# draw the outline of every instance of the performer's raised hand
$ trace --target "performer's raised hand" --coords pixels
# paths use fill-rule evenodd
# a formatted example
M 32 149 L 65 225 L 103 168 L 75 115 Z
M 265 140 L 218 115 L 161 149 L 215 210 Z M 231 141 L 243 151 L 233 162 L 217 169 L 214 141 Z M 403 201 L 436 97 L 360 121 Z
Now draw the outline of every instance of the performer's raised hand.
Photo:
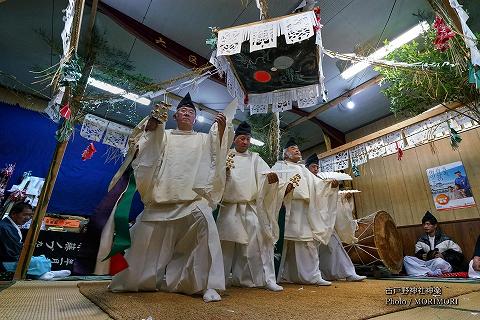
M 337 188 L 339 185 L 338 181 L 336 180 L 331 180 L 330 182 L 331 188 Z
M 159 121 L 152 117 L 150 118 L 149 118 L 145 127 L 145 131 L 152 131 L 156 130 L 157 127 L 159 123 Z
M 287 186 L 285 193 L 285 196 L 294 190 L 294 185 L 291 183 L 290 182 Z
M 271 172 L 267 174 L 268 183 L 271 184 L 273 184 L 279 181 L 277 174 L 273 172 Z
M 159 123 L 165 123 L 168 119 L 168 110 L 171 106 L 165 103 L 159 103 L 161 104 L 156 104 L 153 108 L 151 112 L 150 118 L 147 123 L 145 129 L 145 131 L 152 131 L 156 129 Z

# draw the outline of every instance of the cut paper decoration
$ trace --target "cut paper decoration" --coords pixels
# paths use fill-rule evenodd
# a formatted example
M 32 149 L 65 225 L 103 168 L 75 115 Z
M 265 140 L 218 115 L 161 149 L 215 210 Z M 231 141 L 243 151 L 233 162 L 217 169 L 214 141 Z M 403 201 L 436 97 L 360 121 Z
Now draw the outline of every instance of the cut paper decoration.
M 109 121 L 91 114 L 87 114 L 84 119 L 80 132 L 81 136 L 88 140 L 100 142 L 104 134 L 109 123 Z

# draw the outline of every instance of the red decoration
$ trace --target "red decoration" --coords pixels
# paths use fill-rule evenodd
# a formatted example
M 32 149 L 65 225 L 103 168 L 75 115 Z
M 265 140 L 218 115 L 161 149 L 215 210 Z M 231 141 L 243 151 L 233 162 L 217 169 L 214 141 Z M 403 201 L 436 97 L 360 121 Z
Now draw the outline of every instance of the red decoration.
M 62 117 L 66 119 L 70 119 L 71 115 L 71 111 L 69 107 L 69 105 L 68 103 L 64 105 L 60 110 L 60 114 Z
M 440 276 L 438 277 L 447 278 L 468 278 L 468 272 L 451 272 L 449 273 L 444 273 Z
M 313 27 L 315 31 L 319 30 L 322 26 L 320 23 L 321 20 L 320 15 L 320 7 L 315 7 L 313 10 L 315 14 L 317 22 L 317 25 Z
M 90 143 L 87 148 L 83 151 L 82 156 L 82 160 L 84 161 L 90 159 L 96 151 L 96 149 L 93 144 L 94 143 Z
M 426 275 L 429 277 L 446 278 L 468 278 L 468 272 L 462 271 L 464 272 L 457 272 L 443 273 L 439 275 Z
M 121 253 L 116 254 L 110 258 L 110 267 L 109 271 L 112 276 L 125 269 L 129 267 L 128 263 L 124 257 Z
M 396 146 L 397 154 L 397 158 L 398 160 L 402 160 L 403 155 L 403 151 L 398 144 L 398 142 L 395 142 Z
M 448 43 L 449 40 L 455 36 L 455 32 L 453 32 L 451 28 L 448 27 L 443 19 L 437 16 L 436 15 L 435 20 L 434 25 L 433 25 L 436 30 L 436 37 L 434 41 L 435 49 L 443 52 L 447 50 L 450 46 Z
M 262 71 L 262 70 L 260 71 L 256 71 L 254 74 L 254 78 L 257 82 L 266 83 L 270 81 L 271 79 L 271 74 L 266 71 Z

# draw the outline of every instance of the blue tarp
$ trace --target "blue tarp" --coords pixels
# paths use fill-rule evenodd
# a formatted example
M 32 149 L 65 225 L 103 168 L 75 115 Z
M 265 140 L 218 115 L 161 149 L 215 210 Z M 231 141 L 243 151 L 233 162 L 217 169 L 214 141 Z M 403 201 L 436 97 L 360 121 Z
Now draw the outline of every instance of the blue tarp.
M 98 142 L 94 143 L 97 151 L 90 160 L 82 161 L 81 155 L 91 141 L 87 140 L 80 136 L 79 131 L 80 127 L 77 127 L 74 135 L 68 145 L 56 182 L 47 212 L 51 213 L 81 215 L 87 216 L 92 214 L 94 209 L 106 193 L 109 182 L 122 163 L 111 161 L 106 163 L 106 154 L 108 146 Z M 0 102 L 0 169 L 11 163 L 15 163 L 16 167 L 12 177 L 9 182 L 7 189 L 21 181 L 24 172 L 31 171 L 32 176 L 46 177 L 56 144 L 55 133 L 57 126 L 46 114 L 28 110 Z M 142 208 L 138 192 L 134 199 L 134 203 L 131 214 L 131 219 L 139 214 Z

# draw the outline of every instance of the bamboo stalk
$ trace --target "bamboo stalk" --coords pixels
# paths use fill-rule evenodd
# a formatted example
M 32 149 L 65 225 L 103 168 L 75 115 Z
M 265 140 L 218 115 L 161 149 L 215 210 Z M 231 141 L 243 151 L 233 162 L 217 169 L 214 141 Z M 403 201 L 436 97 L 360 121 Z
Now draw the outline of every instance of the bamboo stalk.
M 68 140 L 57 143 L 46 179 L 39 198 L 38 204 L 35 210 L 30 229 L 29 229 L 25 240 L 14 276 L 14 280 L 21 280 L 26 278 L 28 269 L 36 244 L 40 230 L 53 190 L 68 142 Z M 75 8 L 71 39 L 69 52 L 75 52 L 78 46 L 78 43 L 85 0 L 76 0 L 75 4 Z M 65 103 L 70 95 L 69 88 L 66 88 L 62 103 Z
M 14 277 L 15 280 L 25 279 L 30 262 L 40 230 L 48 205 L 58 173 L 68 142 L 66 141 L 57 143 L 57 144 L 49 170 L 39 198 L 38 204 L 35 210 L 31 226 L 27 234 L 16 270 Z

